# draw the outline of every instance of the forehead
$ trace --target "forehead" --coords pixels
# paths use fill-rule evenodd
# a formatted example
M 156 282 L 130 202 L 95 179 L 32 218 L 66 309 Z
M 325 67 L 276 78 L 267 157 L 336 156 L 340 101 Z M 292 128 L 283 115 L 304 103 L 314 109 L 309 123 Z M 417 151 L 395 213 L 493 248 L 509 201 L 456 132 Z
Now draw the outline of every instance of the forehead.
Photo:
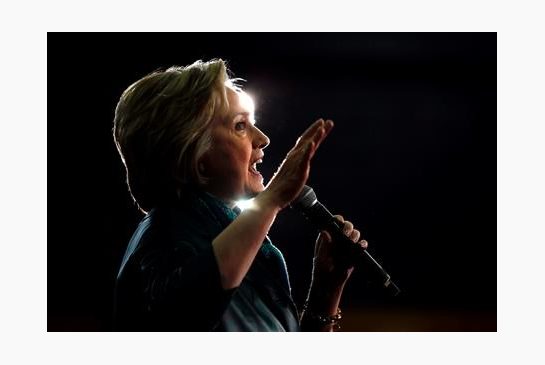
M 254 103 L 252 99 L 246 92 L 242 91 L 236 91 L 230 87 L 226 87 L 227 99 L 229 103 L 229 111 L 228 113 L 231 118 L 239 114 L 246 114 L 252 116 L 254 115 L 255 108 Z

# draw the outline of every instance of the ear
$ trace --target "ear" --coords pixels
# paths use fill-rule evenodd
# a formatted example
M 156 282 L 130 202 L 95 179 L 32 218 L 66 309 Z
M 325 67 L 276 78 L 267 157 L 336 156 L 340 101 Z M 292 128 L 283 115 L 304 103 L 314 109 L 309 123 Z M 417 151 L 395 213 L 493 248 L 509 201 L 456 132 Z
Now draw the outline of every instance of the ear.
M 206 176 L 206 169 L 207 171 L 206 165 L 207 155 L 206 153 L 198 159 L 197 163 L 197 167 L 198 171 L 202 176 Z

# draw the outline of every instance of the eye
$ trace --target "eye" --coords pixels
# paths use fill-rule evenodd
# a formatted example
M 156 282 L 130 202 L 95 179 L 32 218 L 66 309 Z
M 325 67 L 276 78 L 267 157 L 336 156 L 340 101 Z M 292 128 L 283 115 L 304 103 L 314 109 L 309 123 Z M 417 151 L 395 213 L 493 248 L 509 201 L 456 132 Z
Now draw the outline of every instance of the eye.
M 235 124 L 235 130 L 238 131 L 242 131 L 246 129 L 247 125 L 245 121 L 240 121 Z

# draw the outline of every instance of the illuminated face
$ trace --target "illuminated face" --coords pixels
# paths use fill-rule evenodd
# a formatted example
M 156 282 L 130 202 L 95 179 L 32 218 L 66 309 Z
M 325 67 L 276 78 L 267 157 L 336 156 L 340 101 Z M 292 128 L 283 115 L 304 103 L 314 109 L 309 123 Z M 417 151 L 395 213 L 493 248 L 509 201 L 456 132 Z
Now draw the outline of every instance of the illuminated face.
M 264 155 L 262 150 L 270 143 L 269 138 L 255 126 L 253 101 L 245 92 L 237 92 L 227 86 L 227 96 L 229 103 L 229 109 L 227 115 L 214 121 L 211 127 L 212 148 L 204 154 L 200 161 L 203 175 L 210 180 L 204 187 L 206 191 L 230 203 L 240 199 L 246 199 L 254 196 L 264 190 L 263 177 L 257 170 L 256 165 L 261 162 Z

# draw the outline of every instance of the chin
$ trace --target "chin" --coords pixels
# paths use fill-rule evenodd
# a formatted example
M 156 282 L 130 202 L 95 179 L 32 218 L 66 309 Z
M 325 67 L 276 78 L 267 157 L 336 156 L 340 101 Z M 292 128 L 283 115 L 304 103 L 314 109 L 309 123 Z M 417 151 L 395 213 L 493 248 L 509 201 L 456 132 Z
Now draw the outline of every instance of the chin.
M 255 197 L 265 189 L 265 188 L 266 187 L 262 186 L 257 188 L 253 187 L 249 187 L 246 189 L 244 199 L 251 199 Z
M 246 199 L 251 199 L 256 197 L 259 193 L 259 192 L 252 191 L 252 192 L 247 193 L 246 195 Z

